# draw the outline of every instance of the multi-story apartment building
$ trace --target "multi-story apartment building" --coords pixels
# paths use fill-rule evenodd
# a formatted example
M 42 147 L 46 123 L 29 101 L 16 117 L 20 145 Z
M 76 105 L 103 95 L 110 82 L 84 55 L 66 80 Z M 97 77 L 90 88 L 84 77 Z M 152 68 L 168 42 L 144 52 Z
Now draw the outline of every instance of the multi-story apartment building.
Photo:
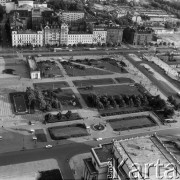
M 82 22 L 82 21 L 84 18 L 84 12 L 80 11 L 63 11 L 65 12 L 61 12 L 60 15 L 60 20 L 66 23 L 77 23 Z
M 23 5 L 28 5 L 32 7 L 33 7 L 34 1 L 32 0 L 18 0 L 18 7 L 22 6 Z
M 64 23 L 62 23 L 61 26 L 61 31 L 60 40 L 60 44 L 66 44 L 67 46 L 68 42 L 68 25 Z
M 61 25 L 57 23 L 54 23 L 50 25 L 48 23 L 44 28 L 44 45 L 58 45 L 60 44 L 61 30 Z
M 153 30 L 150 28 L 139 27 L 137 28 L 129 28 L 129 27 L 125 29 L 123 33 L 123 41 L 124 41 L 131 44 L 136 45 L 143 45 L 147 44 L 151 41 L 152 41 L 153 34 Z
M 15 31 L 12 31 L 12 46 L 16 46 L 20 45 L 21 46 L 26 45 L 39 46 L 43 46 L 43 31 L 39 31 L 25 30 L 19 30 Z
M 10 0 L 0 0 L 0 5 L 1 5 L 5 7 L 7 2 L 10 2 Z
M 91 44 L 93 43 L 92 38 L 93 40 L 93 34 L 82 33 L 74 32 L 72 33 L 68 33 L 68 45 L 71 44 L 71 45 L 76 44 Z
M 38 29 L 40 26 L 42 19 L 42 13 L 40 8 L 33 8 L 32 11 L 32 28 L 34 29 Z
M 107 28 L 105 27 L 99 27 L 97 26 L 93 28 L 93 40 L 92 40 L 94 44 L 100 43 L 101 44 L 106 43 L 107 32 Z
M 107 35 L 106 42 L 108 43 L 117 44 L 122 42 L 123 32 L 124 29 L 119 27 L 108 27 L 107 30 Z

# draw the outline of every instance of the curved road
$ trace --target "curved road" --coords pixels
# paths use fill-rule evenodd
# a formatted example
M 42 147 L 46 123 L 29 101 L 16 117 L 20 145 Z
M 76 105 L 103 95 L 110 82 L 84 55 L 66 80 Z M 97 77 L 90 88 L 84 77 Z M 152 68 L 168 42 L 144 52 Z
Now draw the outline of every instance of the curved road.
M 112 139 L 111 137 L 100 142 L 94 141 L 89 141 L 82 143 L 73 143 L 65 145 L 59 145 L 55 147 L 48 149 L 38 149 L 23 151 L 4 153 L 0 154 L 0 166 L 5 166 L 5 165 L 21 163 L 25 162 L 41 160 L 46 159 L 53 158 L 57 160 L 62 173 L 62 175 L 65 180 L 74 179 L 73 175 L 68 162 L 71 157 L 77 154 L 88 152 L 89 152 L 92 147 L 96 146 L 101 143 L 106 143 L 110 142 Z M 180 128 L 175 128 L 171 129 L 170 127 L 167 127 L 167 129 L 160 130 L 158 131 L 157 129 L 157 134 L 160 135 L 170 135 L 168 134 L 174 135 L 180 132 Z M 152 134 L 156 131 L 152 131 L 150 132 L 142 133 L 126 135 L 127 136 L 120 136 L 115 139 L 123 139 L 130 138 L 136 136 L 141 136 L 151 134 Z

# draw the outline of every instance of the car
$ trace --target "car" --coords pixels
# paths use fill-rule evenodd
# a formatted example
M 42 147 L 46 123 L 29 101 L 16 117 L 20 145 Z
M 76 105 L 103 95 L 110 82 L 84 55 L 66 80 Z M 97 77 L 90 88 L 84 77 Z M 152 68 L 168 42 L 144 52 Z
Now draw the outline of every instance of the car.
M 101 141 L 103 139 L 101 138 L 96 138 L 96 141 Z
M 32 137 L 33 140 L 37 140 L 37 137 L 35 136 Z
M 36 130 L 32 129 L 31 128 L 30 133 L 34 133 L 35 131 Z
M 71 48 L 69 51 L 73 51 Z
M 50 145 L 46 145 L 45 148 L 48 148 L 46 149 L 51 148 L 54 146 Z
M 4 137 L 0 136 L 0 140 L 4 139 L 2 138 Z

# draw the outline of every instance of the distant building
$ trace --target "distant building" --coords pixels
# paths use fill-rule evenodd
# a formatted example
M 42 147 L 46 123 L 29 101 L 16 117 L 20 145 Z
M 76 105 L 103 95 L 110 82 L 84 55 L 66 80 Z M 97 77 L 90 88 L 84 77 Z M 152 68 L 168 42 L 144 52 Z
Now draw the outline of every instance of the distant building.
M 57 23 L 52 23 L 54 24 L 47 24 L 44 28 L 44 45 L 58 45 L 60 44 L 61 36 L 61 25 Z
M 6 11 L 7 14 L 11 12 L 9 11 L 15 10 L 15 2 L 6 2 L 5 6 L 6 8 L 5 7 Z
M 42 19 L 42 12 L 40 8 L 33 8 L 32 11 L 32 29 L 39 29 Z
M 33 79 L 41 79 L 40 72 L 40 71 L 37 66 L 36 62 L 33 58 L 29 57 L 28 56 L 27 60 L 30 71 L 30 78 Z
M 38 1 L 34 1 L 33 8 L 36 8 L 43 7 L 47 8 L 47 3 L 45 2 L 41 3 Z
M 98 43 L 102 44 L 106 43 L 107 31 L 107 27 L 103 27 L 97 26 L 95 27 L 93 27 L 93 41 L 92 39 L 93 43 L 93 44 L 97 44 Z
M 32 0 L 18 0 L 18 5 L 19 7 L 23 5 L 31 5 L 29 6 L 33 7 L 34 1 Z
M 12 46 L 25 46 L 29 45 L 36 46 L 43 46 L 43 31 L 39 31 L 25 30 L 19 30 L 15 31 L 12 31 Z
M 74 32 L 72 33 L 68 33 L 68 44 L 72 44 L 70 45 L 77 44 L 92 44 L 93 42 L 92 40 L 93 34 L 80 33 L 76 32 L 76 33 Z
M 0 0 L 0 5 L 1 5 L 5 7 L 7 2 L 10 2 L 10 0 Z
M 136 28 L 132 28 L 128 27 L 129 28 L 125 28 L 123 34 L 123 41 L 124 41 L 131 44 L 136 45 L 143 45 L 147 44 L 152 41 L 153 34 L 153 30 L 149 28 L 140 27 Z
M 106 42 L 109 43 L 117 44 L 122 42 L 123 34 L 123 30 L 125 29 L 118 27 L 108 27 L 107 30 L 107 35 Z
M 61 31 L 60 40 L 60 44 L 66 44 L 67 46 L 68 42 L 68 25 L 64 23 L 62 23 L 61 26 Z
M 82 22 L 84 18 L 84 12 L 80 11 L 63 11 L 65 12 L 61 12 L 60 15 L 60 20 L 66 23 L 75 23 Z

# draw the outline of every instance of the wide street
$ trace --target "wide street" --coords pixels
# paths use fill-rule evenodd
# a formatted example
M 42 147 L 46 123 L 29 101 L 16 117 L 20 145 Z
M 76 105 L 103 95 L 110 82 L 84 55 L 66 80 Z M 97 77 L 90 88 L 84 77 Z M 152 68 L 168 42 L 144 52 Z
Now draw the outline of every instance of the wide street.
M 15 152 L 5 153 L 0 154 L 0 166 L 5 166 L 5 165 L 21 163 L 25 162 L 34 161 L 52 158 L 56 159 L 62 172 L 64 179 L 74 179 L 73 175 L 68 162 L 71 157 L 77 154 L 88 152 L 90 152 L 91 148 L 96 146 L 99 144 L 108 143 L 112 141 L 112 138 L 108 138 L 100 142 L 94 141 L 87 141 L 83 143 L 75 143 L 73 142 L 69 144 L 65 145 L 59 145 L 55 147 L 48 149 L 45 148 L 41 149 L 28 150 Z M 180 132 L 180 128 L 171 128 L 167 127 L 167 129 L 157 131 L 153 131 L 144 133 L 132 134 L 124 136 L 120 136 L 115 139 L 124 139 L 139 136 L 143 136 L 155 133 L 156 132 L 159 136 L 168 135 L 175 135 L 179 133 Z

